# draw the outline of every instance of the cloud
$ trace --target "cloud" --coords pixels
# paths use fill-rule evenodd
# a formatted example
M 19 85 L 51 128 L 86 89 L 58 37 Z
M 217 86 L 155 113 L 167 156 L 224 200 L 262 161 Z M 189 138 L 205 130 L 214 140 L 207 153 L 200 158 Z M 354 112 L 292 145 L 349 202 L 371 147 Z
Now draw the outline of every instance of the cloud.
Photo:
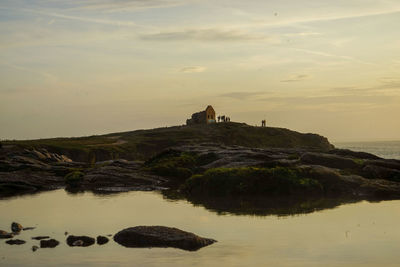
M 268 36 L 257 34 L 245 33 L 240 31 L 234 30 L 210 29 L 188 29 L 190 30 L 162 32 L 147 34 L 143 34 L 139 37 L 144 40 L 159 41 L 183 41 L 187 40 L 206 41 L 214 41 L 218 42 L 233 41 L 266 40 Z
M 190 0 L 82 0 L 71 3 L 76 8 L 91 9 L 95 10 L 116 11 L 122 11 L 126 10 L 128 11 L 153 8 L 161 8 L 177 6 L 183 5 L 187 4 L 191 2 Z
M 196 73 L 203 72 L 207 69 L 205 67 L 199 66 L 188 66 L 190 67 L 185 67 L 180 69 L 179 71 L 183 73 Z
M 350 95 L 368 94 L 376 96 L 381 96 L 384 92 L 386 95 L 399 96 L 400 96 L 400 80 L 395 78 L 389 77 L 383 77 L 379 85 L 368 87 L 357 87 L 353 86 L 345 87 L 340 87 L 332 88 L 330 91 L 343 94 Z
M 22 8 L 17 8 L 19 9 L 4 7 L 0 6 L 0 9 L 10 10 L 15 11 L 19 11 L 36 14 L 52 17 L 57 18 L 79 21 L 92 23 L 109 25 L 118 26 L 137 26 L 134 22 L 130 21 L 126 21 L 112 20 L 95 18 L 91 17 L 87 17 L 71 15 L 62 14 L 57 12 L 47 11 L 42 11 L 34 9 Z
M 281 82 L 297 82 L 305 80 L 310 78 L 312 76 L 305 74 L 299 74 L 301 75 L 296 75 L 292 76 L 288 79 L 284 80 L 281 80 Z
M 260 92 L 232 92 L 219 95 L 219 97 L 226 97 L 240 100 L 247 99 L 254 96 L 258 96 L 263 95 L 268 93 L 266 92 L 262 92 L 258 91 Z

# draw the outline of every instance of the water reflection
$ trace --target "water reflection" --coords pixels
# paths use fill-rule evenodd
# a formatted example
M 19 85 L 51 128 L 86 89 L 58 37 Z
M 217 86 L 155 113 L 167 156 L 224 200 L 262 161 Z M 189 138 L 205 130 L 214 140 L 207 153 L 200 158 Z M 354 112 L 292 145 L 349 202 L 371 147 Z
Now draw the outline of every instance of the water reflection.
M 201 197 L 186 197 L 173 190 L 167 190 L 162 192 L 165 199 L 173 201 L 185 199 L 196 206 L 202 206 L 209 210 L 221 215 L 225 214 L 240 215 L 265 216 L 273 215 L 282 216 L 301 214 L 305 214 L 326 209 L 331 209 L 347 203 L 354 203 L 362 201 L 358 199 L 332 198 L 302 198 L 286 196 L 278 198 L 276 197 L 254 196 L 230 197 L 213 197 L 209 196 Z

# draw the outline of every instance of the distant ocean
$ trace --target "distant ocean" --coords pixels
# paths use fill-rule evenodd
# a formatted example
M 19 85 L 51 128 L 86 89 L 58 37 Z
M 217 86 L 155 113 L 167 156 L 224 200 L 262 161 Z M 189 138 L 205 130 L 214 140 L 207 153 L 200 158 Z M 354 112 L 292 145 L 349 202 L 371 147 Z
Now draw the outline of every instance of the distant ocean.
M 342 148 L 349 149 L 355 151 L 359 151 L 366 152 L 374 154 L 383 158 L 392 159 L 400 159 L 400 141 L 379 141 L 375 142 L 342 142 L 332 143 L 338 148 Z

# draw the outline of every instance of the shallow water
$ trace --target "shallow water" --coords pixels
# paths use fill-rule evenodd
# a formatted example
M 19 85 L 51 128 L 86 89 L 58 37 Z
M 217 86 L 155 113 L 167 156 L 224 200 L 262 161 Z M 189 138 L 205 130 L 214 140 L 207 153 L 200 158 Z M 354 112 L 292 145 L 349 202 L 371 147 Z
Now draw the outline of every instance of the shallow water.
M 398 224 L 400 217 L 400 201 L 388 201 L 377 203 L 359 202 L 311 213 L 292 216 L 264 216 L 221 214 L 208 210 L 201 206 L 195 206 L 184 200 L 172 201 L 165 199 L 159 192 L 131 192 L 114 195 L 102 196 L 86 193 L 75 195 L 68 194 L 63 189 L 34 195 L 29 195 L 0 201 L 0 229 L 8 230 L 12 221 L 16 221 L 26 226 L 37 226 L 36 230 L 24 231 L 18 238 L 28 241 L 25 245 L 12 246 L 0 241 L 0 266 L 70 266 L 74 265 L 89 266 L 319 266 L 383 266 L 398 266 L 400 262 L 398 255 L 400 248 L 400 228 Z M 114 234 L 124 228 L 139 225 L 160 225 L 176 227 L 202 236 L 217 239 L 217 243 L 194 252 L 190 252 L 172 248 L 125 248 L 112 241 L 102 246 L 95 245 L 86 248 L 78 247 L 68 247 L 65 242 L 64 232 L 67 231 L 71 234 L 92 236 Z M 32 253 L 31 246 L 40 243 L 29 238 L 39 235 L 49 235 L 62 243 L 54 249 L 41 249 Z

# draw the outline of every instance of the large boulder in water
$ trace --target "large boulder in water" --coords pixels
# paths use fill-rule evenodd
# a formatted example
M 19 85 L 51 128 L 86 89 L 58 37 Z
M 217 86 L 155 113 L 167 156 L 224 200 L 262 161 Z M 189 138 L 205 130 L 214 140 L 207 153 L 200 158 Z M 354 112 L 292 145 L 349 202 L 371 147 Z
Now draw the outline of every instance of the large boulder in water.
M 192 233 L 186 232 L 179 229 L 162 226 L 137 226 L 122 230 L 114 236 L 114 241 L 123 246 L 128 247 L 170 247 L 179 248 L 185 250 L 194 251 L 214 243 L 216 240 L 200 237 Z

